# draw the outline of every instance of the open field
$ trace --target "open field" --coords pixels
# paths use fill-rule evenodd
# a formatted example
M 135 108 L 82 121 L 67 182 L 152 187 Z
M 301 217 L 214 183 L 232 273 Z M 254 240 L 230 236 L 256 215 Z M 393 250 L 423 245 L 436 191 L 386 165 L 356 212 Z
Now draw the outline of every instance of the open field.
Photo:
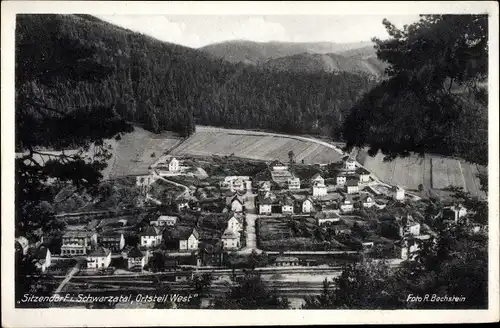
M 476 196 L 482 198 L 486 197 L 485 193 L 480 190 L 480 182 L 477 176 L 478 170 L 483 170 L 485 169 L 475 164 L 468 163 L 462 160 L 440 156 L 427 154 L 423 158 L 417 155 L 413 155 L 406 158 L 398 158 L 392 161 L 386 162 L 383 161 L 384 155 L 380 153 L 373 157 L 368 156 L 363 151 L 359 151 L 357 158 L 358 161 L 383 181 L 389 184 L 399 185 L 406 189 L 412 190 L 416 191 L 421 183 L 426 189 L 430 189 L 437 194 L 441 195 L 443 190 L 450 186 L 462 187 L 466 191 L 470 192 L 472 196 Z
M 204 127 L 197 127 L 197 132 L 174 150 L 171 154 L 180 156 L 184 155 L 207 156 L 215 155 L 224 156 L 233 155 L 237 157 L 268 161 L 277 160 L 288 162 L 289 158 L 288 155 L 289 151 L 293 151 L 296 162 L 301 163 L 303 160 L 305 164 L 315 164 L 336 162 L 341 160 L 341 155 L 333 149 L 327 147 L 307 140 L 303 140 L 299 137 L 265 133 L 261 132 L 248 131 L 224 129 Z
M 122 135 L 121 140 L 114 142 L 113 151 L 113 155 L 108 164 L 109 165 L 106 177 L 114 178 L 118 176 L 148 174 L 148 167 L 156 161 L 164 152 L 168 151 L 180 143 L 182 139 L 172 133 L 155 134 L 139 127 L 135 127 L 133 132 Z

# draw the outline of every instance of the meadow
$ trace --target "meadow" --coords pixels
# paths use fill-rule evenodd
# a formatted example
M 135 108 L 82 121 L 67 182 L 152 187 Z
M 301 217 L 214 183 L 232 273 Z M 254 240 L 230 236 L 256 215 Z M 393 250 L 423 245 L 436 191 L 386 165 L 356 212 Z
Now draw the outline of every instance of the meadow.
M 436 155 L 426 154 L 423 158 L 415 154 L 405 158 L 397 158 L 392 161 L 384 162 L 384 155 L 380 153 L 373 157 L 367 155 L 365 151 L 362 150 L 358 152 L 357 160 L 384 182 L 395 185 L 399 185 L 408 190 L 418 191 L 419 185 L 422 184 L 426 190 L 431 190 L 439 194 L 451 186 L 456 187 L 461 187 L 464 191 L 469 192 L 473 196 L 485 199 L 486 197 L 485 193 L 480 190 L 480 182 L 477 176 L 478 172 L 486 170 L 485 168 L 459 159 L 451 158 Z
M 285 135 L 271 134 L 259 132 L 212 128 L 198 128 L 197 132 L 175 149 L 171 154 L 179 156 L 183 155 L 206 156 L 218 155 L 221 156 L 233 156 L 250 159 L 268 161 L 279 160 L 285 162 L 289 161 L 289 152 L 292 151 L 295 157 L 296 163 L 313 164 L 327 164 L 331 162 L 336 162 L 341 160 L 342 156 L 335 150 L 314 142 L 301 139 L 298 137 Z

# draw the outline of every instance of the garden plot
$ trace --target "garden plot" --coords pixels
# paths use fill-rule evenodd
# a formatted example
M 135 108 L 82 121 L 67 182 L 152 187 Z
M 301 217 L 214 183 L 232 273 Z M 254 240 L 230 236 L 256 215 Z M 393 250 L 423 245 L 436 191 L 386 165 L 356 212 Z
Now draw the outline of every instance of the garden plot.
M 434 157 L 431 159 L 432 165 L 432 187 L 436 189 L 443 189 L 452 186 L 460 187 L 465 189 L 465 183 L 464 178 L 462 172 L 461 165 L 459 161 L 455 159 L 440 157 Z

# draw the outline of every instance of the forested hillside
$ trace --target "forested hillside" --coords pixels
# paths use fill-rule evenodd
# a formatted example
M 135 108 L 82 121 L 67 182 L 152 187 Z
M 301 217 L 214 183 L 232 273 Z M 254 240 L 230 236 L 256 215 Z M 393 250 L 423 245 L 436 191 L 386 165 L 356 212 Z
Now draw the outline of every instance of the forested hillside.
M 89 78 L 70 85 L 63 79 L 56 81 L 39 81 L 16 86 L 18 107 L 24 105 L 18 99 L 31 98 L 58 111 L 68 112 L 75 108 L 97 108 L 114 107 L 117 113 L 130 122 L 139 123 L 151 131 L 172 130 L 187 136 L 193 132 L 196 124 L 211 125 L 239 128 L 255 128 L 294 133 L 328 133 L 338 137 L 342 123 L 350 108 L 361 95 L 372 87 L 374 83 L 365 77 L 347 73 L 330 74 L 321 72 L 310 74 L 290 72 L 273 72 L 242 64 L 234 64 L 210 57 L 202 51 L 163 42 L 110 24 L 93 17 L 80 15 L 18 15 L 16 30 L 16 58 L 25 58 L 42 63 L 50 70 L 52 60 L 57 60 L 68 66 L 73 65 L 71 56 L 58 54 L 61 42 L 71 51 L 72 44 L 94 48 L 96 60 L 111 70 L 111 75 L 102 81 L 93 81 L 91 76 L 100 72 L 88 72 Z M 16 60 L 16 75 L 23 74 L 24 69 L 21 60 Z
M 364 75 L 373 78 L 379 78 L 383 76 L 385 67 L 384 67 L 383 63 L 375 59 L 366 60 L 360 57 L 347 57 L 337 54 L 315 54 L 303 53 L 289 56 L 271 59 L 261 65 L 267 68 L 278 71 L 292 71 L 308 73 L 313 72 L 349 72 Z

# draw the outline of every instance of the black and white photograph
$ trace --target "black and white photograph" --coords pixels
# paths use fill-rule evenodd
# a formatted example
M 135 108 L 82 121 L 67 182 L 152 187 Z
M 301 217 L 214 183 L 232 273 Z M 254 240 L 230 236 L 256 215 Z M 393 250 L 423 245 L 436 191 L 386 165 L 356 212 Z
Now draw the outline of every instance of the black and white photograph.
M 43 0 L 39 10 L 12 11 L 12 26 L 2 25 L 2 38 L 10 32 L 10 50 L 2 49 L 2 181 L 2 225 L 2 265 L 2 278 L 11 275 L 9 299 L 17 321 L 10 316 L 9 326 L 43 326 L 43 320 L 28 323 L 20 318 L 25 311 L 75 311 L 82 320 L 114 310 L 133 315 L 136 308 L 167 317 L 181 310 L 200 310 L 197 322 L 195 312 L 183 312 L 186 322 L 204 324 L 204 310 L 281 310 L 274 315 L 281 318 L 324 314 L 325 323 L 335 321 L 326 310 L 369 310 L 362 313 L 374 313 L 382 310 L 462 310 L 455 319 L 480 309 L 487 313 L 478 321 L 498 320 L 498 65 L 498 38 L 498 3 L 475 1 L 455 12 L 446 9 L 430 11 L 423 4 L 400 2 L 392 13 L 390 2 L 379 3 L 385 10 L 368 11 L 342 3 L 328 12 L 298 11 L 299 5 L 312 10 L 322 4 L 302 2 L 275 2 L 269 12 L 224 11 L 222 8 L 265 6 L 265 2 L 215 3 L 212 12 L 201 1 L 182 4 L 190 11 L 175 11 L 164 3 L 144 3 L 144 13 L 131 3 L 107 3 L 109 11 L 97 9 L 99 0 L 67 9 L 43 10 Z M 257 312 L 217 312 L 220 321 L 248 314 L 258 320 Z M 1 4 L 13 9 L 16 1 Z

